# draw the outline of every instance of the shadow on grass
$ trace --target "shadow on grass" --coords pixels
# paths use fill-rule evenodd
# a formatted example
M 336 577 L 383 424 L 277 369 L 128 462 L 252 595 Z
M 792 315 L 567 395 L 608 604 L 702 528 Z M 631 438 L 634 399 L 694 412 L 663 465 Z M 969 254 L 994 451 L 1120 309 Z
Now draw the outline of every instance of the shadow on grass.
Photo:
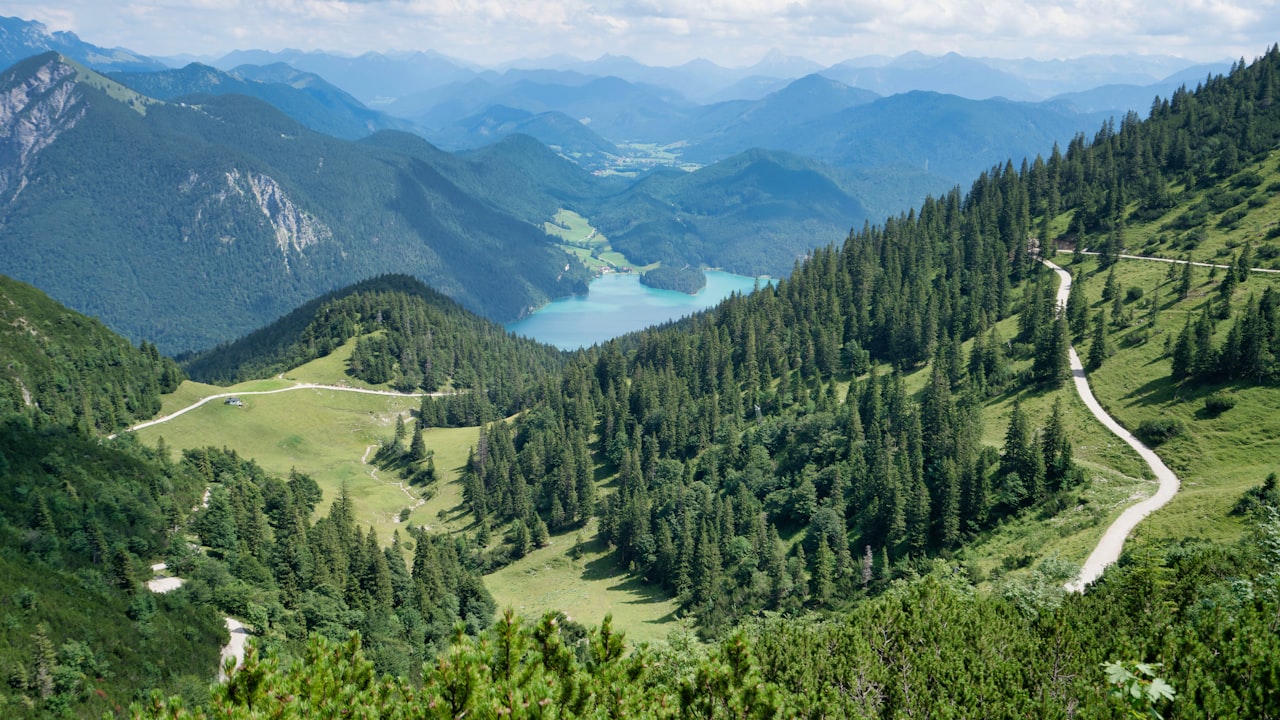
M 648 604 L 666 602 L 671 598 L 660 588 L 646 582 L 639 577 L 629 574 L 616 560 L 611 552 L 591 560 L 584 564 L 581 578 L 588 581 L 619 580 L 606 588 L 612 592 L 621 592 L 629 595 L 630 599 L 619 601 L 626 604 Z M 584 544 L 589 552 L 601 552 L 603 548 L 603 541 L 597 540 Z
M 1127 405 L 1161 406 L 1185 401 L 1189 399 L 1181 397 L 1182 389 L 1166 377 L 1151 379 L 1123 396 L 1128 401 Z

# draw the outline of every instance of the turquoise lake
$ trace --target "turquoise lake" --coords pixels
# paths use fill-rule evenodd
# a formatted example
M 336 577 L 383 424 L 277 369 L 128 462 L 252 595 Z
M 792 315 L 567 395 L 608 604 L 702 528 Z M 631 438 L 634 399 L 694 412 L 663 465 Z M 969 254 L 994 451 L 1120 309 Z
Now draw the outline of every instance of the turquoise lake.
M 714 306 L 734 292 L 749 293 L 756 287 L 757 278 L 718 271 L 707 271 L 707 285 L 695 295 L 646 287 L 640 283 L 638 274 L 606 274 L 592 281 L 587 295 L 556 300 L 539 309 L 527 318 L 507 324 L 506 328 L 514 333 L 568 350 L 591 346 L 624 334 L 673 320 Z M 761 285 L 771 280 L 760 278 Z

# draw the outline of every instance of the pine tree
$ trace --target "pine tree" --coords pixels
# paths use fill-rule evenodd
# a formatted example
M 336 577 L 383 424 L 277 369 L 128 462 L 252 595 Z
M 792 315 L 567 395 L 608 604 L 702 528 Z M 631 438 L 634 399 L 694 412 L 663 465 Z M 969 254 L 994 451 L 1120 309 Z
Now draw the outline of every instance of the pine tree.
M 1193 285 L 1193 267 L 1190 255 L 1189 254 L 1181 265 L 1181 272 L 1179 277 L 1178 292 L 1178 296 L 1180 300 L 1185 300 L 1189 295 Z
M 420 462 L 426 458 L 427 452 L 422 424 L 420 421 L 415 428 L 409 450 L 409 458 L 411 462 Z
M 132 592 L 136 586 L 134 575 L 132 558 L 123 547 L 117 547 L 113 554 L 111 562 L 111 576 L 114 585 L 119 588 L 128 592 Z
M 835 580 L 836 569 L 835 557 L 830 548 L 825 537 L 819 537 L 814 557 L 812 573 L 813 602 L 819 606 L 826 606 L 834 599 L 836 587 Z
M 1041 437 L 1041 448 L 1048 490 L 1055 491 L 1062 489 L 1071 472 L 1073 464 L 1071 443 L 1067 435 L 1062 409 L 1061 398 L 1056 398 L 1050 416 Z
M 1077 272 L 1068 294 L 1065 311 L 1071 333 L 1076 336 L 1082 335 L 1087 328 L 1088 316 L 1088 306 L 1084 284 L 1084 276 L 1083 272 Z
M 1015 401 L 1010 417 L 1001 454 L 1000 473 L 1003 483 L 1002 501 L 1013 508 L 1021 506 L 1029 496 L 1029 484 L 1033 480 L 1034 466 L 1028 461 L 1032 453 L 1032 444 L 1030 430 L 1024 413 L 1019 402 Z
M 1033 374 L 1037 380 L 1055 388 L 1060 386 L 1070 375 L 1069 355 L 1070 343 L 1066 318 L 1060 315 L 1051 323 L 1038 331 L 1033 364 Z
M 1107 338 L 1106 325 L 1102 312 L 1100 310 L 1095 317 L 1094 329 L 1090 347 L 1086 362 L 1087 369 L 1094 370 L 1099 368 L 1110 354 L 1110 350 Z
M 939 522 L 938 540 L 940 545 L 945 548 L 953 547 L 959 544 L 961 524 L 960 509 L 961 495 L 959 475 L 954 462 L 950 457 L 943 461 L 941 479 L 939 491 L 940 495 Z
M 1193 336 L 1191 319 L 1188 315 L 1183 330 L 1179 335 L 1171 353 L 1171 376 L 1174 381 L 1179 381 L 1190 376 L 1193 366 Z
M 1251 269 L 1253 261 L 1253 252 L 1251 242 L 1246 242 L 1237 258 L 1235 263 L 1236 279 L 1238 283 L 1243 283 L 1247 282 L 1251 273 Z
M 36 632 L 31 636 L 33 645 L 32 659 L 33 663 L 33 671 L 30 686 L 38 694 L 41 699 L 48 699 L 53 695 L 56 666 L 56 656 L 45 625 L 41 623 L 36 625 Z
M 532 550 L 533 544 L 530 531 L 523 519 L 517 519 L 514 523 L 509 537 L 512 545 L 512 553 L 515 558 L 522 558 Z
M 1110 302 L 1119 297 L 1121 293 L 1116 275 L 1113 267 L 1108 273 L 1101 296 L 1102 302 Z

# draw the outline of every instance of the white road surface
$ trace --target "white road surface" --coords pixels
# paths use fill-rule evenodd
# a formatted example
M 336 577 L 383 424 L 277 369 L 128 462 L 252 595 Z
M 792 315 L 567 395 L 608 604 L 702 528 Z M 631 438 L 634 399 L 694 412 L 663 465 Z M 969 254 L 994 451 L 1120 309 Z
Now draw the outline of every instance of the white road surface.
M 249 636 L 249 631 L 242 623 L 230 617 L 226 617 L 225 622 L 230 635 L 230 639 L 227 645 L 221 650 L 219 678 L 220 681 L 224 681 L 228 678 L 223 669 L 228 658 L 235 658 L 236 668 L 243 664 L 244 660 L 246 642 Z
M 276 394 L 307 389 L 328 390 L 394 397 L 422 397 L 426 396 L 439 397 L 457 394 L 452 392 L 406 393 L 358 388 L 334 385 L 306 383 L 299 384 L 274 390 L 219 393 L 203 398 L 188 406 L 167 415 L 134 425 L 124 430 L 124 432 L 132 432 L 166 422 L 202 406 L 210 401 L 232 397 L 239 397 Z
M 221 649 L 219 664 L 219 682 L 227 679 L 224 669 L 227 659 L 234 657 L 237 667 L 243 664 L 245 652 L 245 644 L 249 636 L 249 631 L 242 623 L 232 617 L 225 617 L 224 620 L 230 635 L 229 642 Z M 182 578 L 166 575 L 167 567 L 166 563 L 158 563 L 150 566 L 156 577 L 146 583 L 147 588 L 154 593 L 166 593 L 177 589 L 185 582 Z
M 1159 484 L 1157 492 L 1151 497 L 1129 507 L 1112 523 L 1085 562 L 1078 577 L 1066 584 L 1066 590 L 1073 592 L 1083 592 L 1086 587 L 1100 577 L 1105 568 L 1117 560 L 1128 536 L 1141 520 L 1170 501 L 1179 489 L 1179 479 L 1154 452 L 1125 429 L 1101 407 L 1091 390 L 1082 363 L 1073 345 L 1069 350 L 1071 372 L 1076 390 L 1093 415 L 1114 434 L 1134 449 L 1150 467 Z M 1071 283 L 1070 273 L 1048 260 L 1043 260 L 1044 264 L 1050 267 L 1059 275 L 1061 282 L 1057 296 L 1059 310 L 1065 309 Z

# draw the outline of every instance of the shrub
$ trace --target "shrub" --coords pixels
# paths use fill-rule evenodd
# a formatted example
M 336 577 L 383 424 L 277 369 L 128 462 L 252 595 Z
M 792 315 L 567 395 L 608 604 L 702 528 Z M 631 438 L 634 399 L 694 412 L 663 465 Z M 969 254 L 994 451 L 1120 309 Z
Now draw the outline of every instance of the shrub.
M 1153 446 L 1162 444 L 1168 440 L 1183 434 L 1185 429 L 1182 421 L 1174 418 L 1162 418 L 1151 420 L 1145 420 L 1139 426 L 1136 434 L 1148 444 Z
M 1225 213 L 1221 218 L 1218 224 L 1220 228 L 1228 228 L 1236 225 L 1247 216 L 1248 212 L 1247 208 L 1242 207 L 1233 209 Z
M 1126 289 L 1125 302 L 1127 303 L 1131 303 L 1141 299 L 1144 295 L 1144 288 L 1137 286 L 1133 286 Z
M 1226 411 L 1234 407 L 1237 401 L 1236 397 L 1232 394 L 1219 391 L 1206 396 L 1204 400 L 1204 407 L 1206 411 L 1211 414 L 1216 415 Z
M 1262 184 L 1263 180 L 1262 176 L 1255 171 L 1247 171 L 1238 175 L 1232 182 L 1232 187 L 1237 188 L 1253 188 Z

